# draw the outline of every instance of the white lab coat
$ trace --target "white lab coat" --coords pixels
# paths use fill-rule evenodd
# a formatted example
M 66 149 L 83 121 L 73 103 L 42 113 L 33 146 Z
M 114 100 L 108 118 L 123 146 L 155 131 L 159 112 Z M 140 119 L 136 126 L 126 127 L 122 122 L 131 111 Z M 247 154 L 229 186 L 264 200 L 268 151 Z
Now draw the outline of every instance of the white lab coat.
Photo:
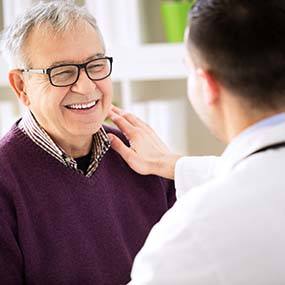
M 135 259 L 132 271 L 132 284 L 137 285 L 181 285 L 285 285 L 285 148 L 272 149 L 249 156 L 253 152 L 265 146 L 285 141 L 285 122 L 277 125 L 260 129 L 246 136 L 233 141 L 227 148 L 221 157 L 191 157 L 186 157 L 179 160 L 176 166 L 175 179 L 178 199 L 173 208 L 166 213 L 158 224 L 154 226 L 144 246 Z

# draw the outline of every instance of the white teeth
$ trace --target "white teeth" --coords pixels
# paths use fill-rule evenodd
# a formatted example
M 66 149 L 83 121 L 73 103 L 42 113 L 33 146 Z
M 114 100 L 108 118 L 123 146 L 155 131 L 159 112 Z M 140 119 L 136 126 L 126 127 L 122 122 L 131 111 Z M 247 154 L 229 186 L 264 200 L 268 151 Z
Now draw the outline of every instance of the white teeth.
M 94 107 L 96 105 L 97 101 L 92 101 L 92 102 L 84 104 L 76 104 L 68 105 L 67 107 L 71 109 L 78 109 L 76 110 L 88 109 Z

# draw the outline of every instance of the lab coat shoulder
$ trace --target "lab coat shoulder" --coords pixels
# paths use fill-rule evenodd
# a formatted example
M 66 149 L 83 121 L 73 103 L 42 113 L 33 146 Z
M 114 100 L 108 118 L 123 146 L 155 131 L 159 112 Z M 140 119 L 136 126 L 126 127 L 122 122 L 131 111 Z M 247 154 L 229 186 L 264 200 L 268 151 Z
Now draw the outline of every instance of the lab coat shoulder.
M 276 276 L 276 285 L 280 280 L 280 276 L 284 276 L 282 266 L 285 262 L 285 248 L 283 244 L 285 233 L 283 229 L 285 195 L 284 191 L 285 183 L 282 178 L 282 172 L 277 170 L 279 162 L 285 161 L 285 151 L 277 151 L 273 153 L 268 152 L 255 155 L 241 162 L 229 173 L 225 176 L 216 177 L 184 194 L 176 203 L 172 209 L 165 214 L 160 223 L 155 226 L 151 232 L 142 252 L 138 254 L 135 260 L 132 277 L 135 285 L 156 284 L 209 284 L 213 285 L 240 284 L 274 284 L 269 282 Z M 140 278 L 138 283 L 135 276 L 144 276 L 144 280 Z M 142 271 L 137 273 L 136 269 Z M 243 264 L 247 264 L 246 269 Z
M 217 166 L 221 158 L 217 156 L 194 156 L 188 157 L 186 156 L 179 159 L 176 164 L 175 169 L 175 186 L 177 193 L 177 198 L 179 198 L 189 190 L 200 185 L 204 183 L 213 177 L 214 170 Z

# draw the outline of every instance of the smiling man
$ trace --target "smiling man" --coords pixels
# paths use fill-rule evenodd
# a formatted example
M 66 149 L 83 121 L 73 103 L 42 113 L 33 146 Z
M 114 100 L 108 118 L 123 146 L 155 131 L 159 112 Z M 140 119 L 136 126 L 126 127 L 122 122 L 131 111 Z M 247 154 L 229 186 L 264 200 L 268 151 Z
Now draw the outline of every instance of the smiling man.
M 110 76 L 112 68 L 112 58 L 104 56 L 104 48 L 98 32 L 84 19 L 75 21 L 66 31 L 56 33 L 53 23 L 39 23 L 27 37 L 23 51 L 29 66 L 33 67 L 28 69 L 12 70 L 9 75 L 11 85 L 22 102 L 29 108 L 39 124 L 49 135 L 58 146 L 67 153 L 70 158 L 82 157 L 89 154 L 92 141 L 92 135 L 98 131 L 108 112 L 112 98 L 112 88 Z M 20 124 L 20 128 L 25 129 L 27 125 L 24 119 Z M 99 132 L 102 138 L 106 137 L 102 128 Z M 34 67 L 48 67 L 44 69 L 34 69 Z M 108 148 L 108 142 L 104 141 L 104 147 Z
M 151 228 L 172 205 L 175 200 L 173 183 L 156 176 L 141 176 L 132 171 L 116 152 L 111 149 L 107 133 L 112 132 L 124 139 L 121 133 L 102 125 L 110 109 L 112 98 L 112 83 L 110 77 L 113 61 L 112 57 L 106 56 L 103 40 L 94 18 L 83 8 L 78 7 L 71 1 L 51 1 L 38 3 L 18 19 L 2 34 L 2 45 L 5 56 L 10 63 L 9 81 L 16 95 L 28 110 L 25 116 L 16 123 L 0 143 L 0 284 L 126 284 L 130 279 L 130 271 L 134 257 L 142 246 Z

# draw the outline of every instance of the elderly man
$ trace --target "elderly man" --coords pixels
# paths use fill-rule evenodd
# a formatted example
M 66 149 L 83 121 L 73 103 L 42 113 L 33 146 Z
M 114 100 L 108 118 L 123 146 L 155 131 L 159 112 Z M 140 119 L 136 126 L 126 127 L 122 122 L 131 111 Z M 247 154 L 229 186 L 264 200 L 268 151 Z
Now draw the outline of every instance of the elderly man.
M 112 132 L 124 139 L 120 133 L 102 125 L 110 108 L 112 97 L 112 85 L 110 77 L 113 59 L 105 55 L 104 45 L 95 20 L 85 9 L 78 7 L 70 1 L 50 1 L 37 4 L 17 19 L 2 36 L 2 46 L 12 68 L 9 73 L 9 82 L 19 99 L 28 109 L 27 115 L 16 123 L 0 143 L 0 276 L 1 284 L 126 284 L 130 279 L 130 271 L 134 257 L 143 244 L 151 228 L 172 205 L 176 199 L 172 182 L 155 176 L 144 177 L 133 172 L 116 152 L 112 150 L 106 133 Z
M 136 257 L 132 272 L 133 285 L 192 285 L 278 285 L 285 284 L 284 266 L 285 262 L 285 228 L 284 224 L 285 212 L 285 182 L 284 178 L 285 142 L 285 1 L 277 0 L 197 0 L 191 13 L 190 26 L 186 33 L 187 61 L 189 68 L 188 95 L 193 106 L 205 124 L 221 139 L 229 144 L 221 157 L 186 157 L 182 158 L 165 150 L 149 127 L 129 114 L 121 114 L 120 110 L 115 109 L 111 116 L 132 142 L 132 148 L 125 147 L 118 138 L 113 137 L 112 147 L 118 151 L 134 169 L 142 173 L 160 174 L 166 177 L 175 177 L 178 199 L 174 206 L 153 229 L 140 253 Z

